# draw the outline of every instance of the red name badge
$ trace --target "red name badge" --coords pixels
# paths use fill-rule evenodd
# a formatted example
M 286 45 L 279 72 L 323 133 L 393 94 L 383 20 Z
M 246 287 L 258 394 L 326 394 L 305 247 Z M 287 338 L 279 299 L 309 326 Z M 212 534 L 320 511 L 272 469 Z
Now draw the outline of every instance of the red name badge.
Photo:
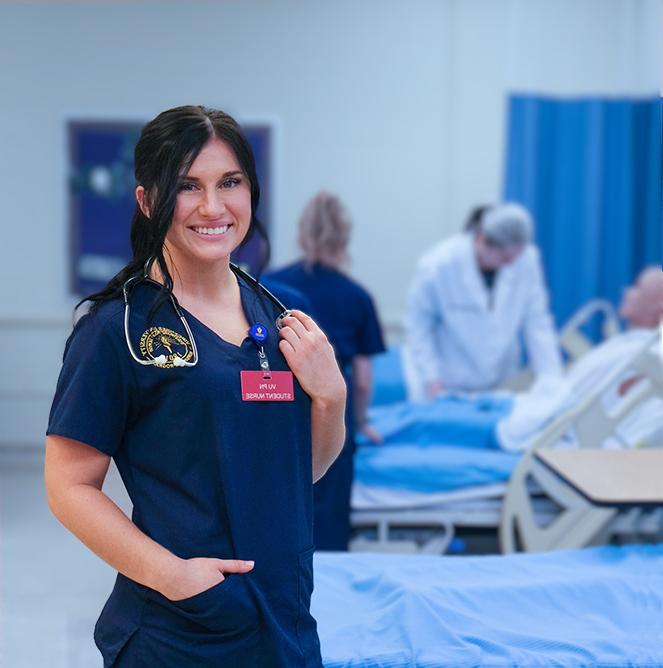
M 292 372 L 288 371 L 271 371 L 266 379 L 264 371 L 247 371 L 243 370 L 241 373 L 241 389 L 243 401 L 294 401 L 293 376 Z

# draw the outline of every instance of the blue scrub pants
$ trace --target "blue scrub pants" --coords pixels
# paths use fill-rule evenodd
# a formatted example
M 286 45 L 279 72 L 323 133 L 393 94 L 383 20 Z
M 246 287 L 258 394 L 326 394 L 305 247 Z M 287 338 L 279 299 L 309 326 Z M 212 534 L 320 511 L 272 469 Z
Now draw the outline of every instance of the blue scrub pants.
M 323 478 L 314 485 L 314 543 L 317 551 L 347 551 L 350 535 L 350 496 L 354 470 L 353 447 L 347 447 L 351 444 L 347 443 L 337 459 L 332 465 Z

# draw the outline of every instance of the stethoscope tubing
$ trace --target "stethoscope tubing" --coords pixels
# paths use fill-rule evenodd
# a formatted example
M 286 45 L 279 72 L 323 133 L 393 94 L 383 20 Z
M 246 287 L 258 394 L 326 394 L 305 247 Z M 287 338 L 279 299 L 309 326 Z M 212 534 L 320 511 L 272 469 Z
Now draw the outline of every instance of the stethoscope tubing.
M 136 275 L 126 280 L 122 288 L 124 304 L 124 327 L 126 344 L 133 360 L 143 366 L 153 366 L 165 362 L 165 355 L 152 359 L 141 359 L 136 353 L 131 342 L 129 327 L 130 319 L 130 292 L 139 282 L 147 282 L 153 284 L 161 290 L 164 286 L 153 279 L 148 274 L 154 258 L 149 258 L 145 263 L 142 276 Z M 231 262 L 230 267 L 237 277 L 242 278 L 255 290 L 258 295 L 267 297 L 280 312 L 276 320 L 276 326 L 280 330 L 282 319 L 291 313 L 281 301 L 255 278 Z M 198 362 L 198 352 L 193 333 L 173 293 L 169 290 L 169 299 L 187 334 L 192 350 L 192 361 L 187 361 L 177 355 L 173 361 L 174 366 L 181 367 L 194 367 Z

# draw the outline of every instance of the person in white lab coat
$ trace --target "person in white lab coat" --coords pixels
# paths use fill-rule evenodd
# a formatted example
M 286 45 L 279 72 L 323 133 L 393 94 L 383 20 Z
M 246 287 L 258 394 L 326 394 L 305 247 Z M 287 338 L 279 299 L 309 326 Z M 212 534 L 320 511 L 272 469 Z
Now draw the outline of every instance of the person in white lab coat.
M 465 232 L 443 241 L 423 256 L 418 265 L 408 300 L 404 365 L 409 400 L 416 401 L 431 399 L 445 391 L 486 391 L 497 387 L 519 371 L 522 357 L 521 337 L 524 342 L 530 366 L 537 375 L 562 373 L 561 357 L 551 314 L 538 249 L 531 243 L 533 223 L 530 214 L 516 203 L 477 208 L 472 214 Z

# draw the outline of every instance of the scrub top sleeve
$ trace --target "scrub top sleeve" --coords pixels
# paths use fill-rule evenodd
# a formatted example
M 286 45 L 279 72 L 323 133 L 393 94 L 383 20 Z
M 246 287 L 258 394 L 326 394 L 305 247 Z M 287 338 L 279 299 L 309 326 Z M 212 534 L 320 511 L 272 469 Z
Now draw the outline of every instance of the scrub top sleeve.
M 119 332 L 112 332 L 108 321 L 101 322 L 96 313 L 82 317 L 66 344 L 63 363 L 50 413 L 47 435 L 57 435 L 83 442 L 110 456 L 114 454 L 122 442 L 130 410 L 130 402 L 135 390 L 135 378 L 129 365 L 131 361 L 127 348 L 120 350 Z
M 384 352 L 386 350 L 380 325 L 376 309 L 373 301 L 369 294 L 365 294 L 362 303 L 362 313 L 358 336 L 357 354 L 362 355 L 373 355 Z

